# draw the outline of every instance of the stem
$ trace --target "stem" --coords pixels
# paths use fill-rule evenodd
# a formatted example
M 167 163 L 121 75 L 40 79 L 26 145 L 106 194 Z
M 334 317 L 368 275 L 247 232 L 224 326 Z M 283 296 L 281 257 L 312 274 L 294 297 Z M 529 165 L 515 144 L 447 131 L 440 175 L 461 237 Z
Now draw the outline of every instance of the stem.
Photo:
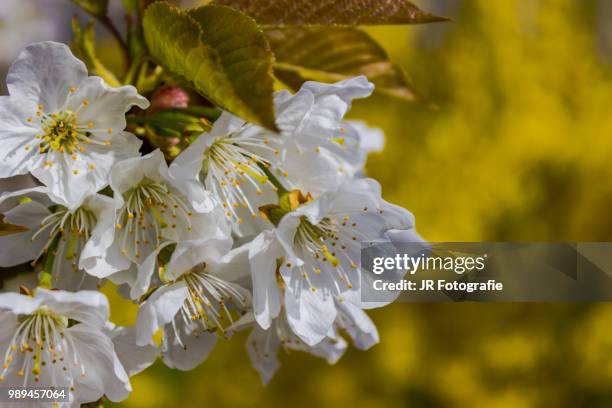
M 281 195 L 284 194 L 288 193 L 289 191 L 284 188 L 284 187 L 272 173 L 266 166 L 259 164 L 258 163 L 259 166 L 266 175 L 272 184 L 278 189 L 277 192 L 279 199 Z
M 209 120 L 214 122 L 220 117 L 221 113 L 218 109 L 210 107 L 194 105 L 189 107 L 180 109 L 180 111 L 186 113 L 199 117 L 203 117 Z
M 42 271 L 41 272 L 38 286 L 43 287 L 48 289 L 52 288 L 52 273 L 53 265 L 55 257 L 55 252 L 61 238 L 61 234 L 57 234 L 53 240 L 46 253 Z

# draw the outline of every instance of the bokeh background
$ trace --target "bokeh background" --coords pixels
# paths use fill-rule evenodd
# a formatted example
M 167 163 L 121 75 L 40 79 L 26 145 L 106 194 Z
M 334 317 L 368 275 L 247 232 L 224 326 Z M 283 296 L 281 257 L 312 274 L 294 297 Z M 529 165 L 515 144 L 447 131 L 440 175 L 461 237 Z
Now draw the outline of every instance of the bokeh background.
M 420 233 L 431 241 L 612 241 L 612 0 L 419 0 L 420 7 L 454 19 L 451 23 L 414 27 L 377 27 L 368 30 L 409 74 L 415 85 L 438 109 L 376 96 L 355 105 L 351 114 L 385 130 L 387 139 L 385 152 L 371 156 L 367 174 L 381 181 L 386 199 L 414 211 Z M 134 394 L 122 404 L 108 405 L 128 408 L 182 406 L 276 406 L 453 407 L 458 406 L 511 407 L 543 407 L 612 406 L 612 304 L 415 304 L 399 303 L 370 313 L 380 331 L 381 343 L 366 353 L 350 349 L 336 366 L 297 352 L 281 355 L 282 367 L 267 388 L 262 385 L 244 350 L 245 333 L 221 342 L 202 367 L 187 373 L 167 369 L 159 363 L 133 379 Z M 7 66 L 24 43 L 42 39 L 69 40 L 69 21 L 74 10 L 60 0 L 3 0 L 0 4 L 0 62 Z M 112 317 L 118 324 L 133 324 L 136 311 L 107 290 L 113 304 Z M 114 55 L 110 49 L 104 56 L 112 65 Z

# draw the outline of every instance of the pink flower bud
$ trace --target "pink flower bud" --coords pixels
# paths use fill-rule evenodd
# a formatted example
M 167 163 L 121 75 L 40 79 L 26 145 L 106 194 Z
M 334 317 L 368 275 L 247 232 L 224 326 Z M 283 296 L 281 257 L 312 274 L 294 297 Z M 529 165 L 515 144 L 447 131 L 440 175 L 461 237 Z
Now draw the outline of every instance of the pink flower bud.
M 186 108 L 189 103 L 189 96 L 186 91 L 179 87 L 170 85 L 171 86 L 165 86 L 156 90 L 152 98 L 152 108 L 155 110 L 165 110 L 179 108 Z

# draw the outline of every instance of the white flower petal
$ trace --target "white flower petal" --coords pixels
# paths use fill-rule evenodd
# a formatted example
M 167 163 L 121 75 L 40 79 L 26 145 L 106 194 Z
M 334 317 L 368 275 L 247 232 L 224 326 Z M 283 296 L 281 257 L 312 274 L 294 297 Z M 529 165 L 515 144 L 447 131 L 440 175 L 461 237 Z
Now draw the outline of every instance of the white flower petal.
M 279 117 L 278 122 L 281 129 L 289 133 L 298 133 L 312 137 L 319 136 L 320 131 L 327 133 L 335 131 L 350 108 L 352 100 L 369 96 L 373 90 L 373 84 L 369 83 L 364 76 L 346 80 L 333 84 L 329 84 L 310 81 L 304 83 L 296 94 L 290 97 L 285 94 L 279 94 L 274 97 Z
M 2 144 L 2 149 L 0 149 L 0 177 L 9 177 L 22 174 L 26 174 L 32 168 L 32 160 L 37 153 L 34 148 L 26 148 L 27 145 L 31 143 L 38 131 L 38 129 L 30 125 L 26 122 L 27 118 L 33 114 L 26 112 L 17 106 L 17 102 L 13 98 L 6 96 L 0 96 L 0 141 Z
M 280 293 L 275 273 L 277 267 L 276 263 L 278 258 L 282 253 L 275 239 L 273 232 L 269 231 L 264 231 L 252 242 L 249 253 L 253 286 L 253 307 L 255 316 L 258 323 L 262 328 L 266 329 L 270 326 L 272 319 L 279 315 L 281 305 Z
M 180 338 L 180 342 L 176 335 L 175 331 L 168 327 L 164 330 L 163 349 L 163 353 L 162 357 L 164 362 L 168 367 L 186 371 L 193 369 L 203 362 L 208 356 L 213 349 L 217 341 L 217 335 L 209 332 L 193 332 L 185 327 L 181 318 L 176 325 Z
M 317 344 L 306 349 L 311 354 L 318 357 L 323 358 L 330 364 L 335 364 L 342 357 L 348 346 L 345 340 L 341 336 L 337 336 L 334 338 L 327 337 Z
M 152 340 L 142 347 L 136 344 L 136 328 L 132 326 L 130 327 L 112 327 L 108 330 L 109 336 L 113 342 L 116 353 L 121 363 L 130 377 L 141 372 L 153 364 L 158 356 L 159 350 L 154 344 Z M 107 326 L 113 326 L 109 323 Z
M 171 164 L 169 170 L 170 176 L 179 184 L 181 189 L 194 205 L 194 209 L 199 212 L 210 212 L 216 204 L 209 191 L 208 192 L 203 186 L 199 179 L 199 175 L 202 169 L 203 157 L 205 149 L 211 144 L 214 139 L 209 134 L 205 133 L 201 135 L 182 152 Z M 217 121 L 214 125 L 217 126 Z
M 52 268 L 53 272 L 51 280 L 54 289 L 59 289 L 68 291 L 89 290 L 97 290 L 103 285 L 103 281 L 95 277 L 88 274 L 84 271 L 79 269 L 75 264 L 74 259 L 68 258 L 65 256 L 55 256 Z M 76 252 L 78 253 L 79 246 L 76 246 Z
M 157 257 L 162 250 L 169 245 L 173 244 L 173 242 L 169 241 L 162 244 L 149 254 L 145 259 L 141 265 L 137 265 L 137 273 L 135 281 L 130 286 L 130 299 L 137 299 L 145 294 L 151 285 L 151 281 L 156 270 L 157 262 Z
M 75 88 L 87 77 L 87 70 L 84 63 L 76 58 L 65 44 L 48 41 L 32 44 L 19 54 L 17 59 L 10 68 L 7 77 L 7 87 L 11 96 L 19 101 L 23 106 L 32 111 L 32 115 L 36 112 L 38 103 L 44 105 L 46 111 L 56 112 L 63 107 L 69 94 L 71 88 Z
M 282 167 L 288 174 L 287 178 L 294 188 L 317 195 L 328 190 L 335 188 L 354 174 L 354 168 L 362 168 L 364 157 L 357 157 L 355 150 L 348 151 L 351 159 L 343 161 L 339 154 L 321 146 L 337 148 L 336 143 L 325 140 L 310 140 L 304 138 L 287 141 L 283 156 Z M 349 166 L 348 163 L 354 163 Z
M 4 178 L 0 178 L 0 192 L 2 192 L 2 197 L 9 192 L 14 192 L 22 190 L 33 189 L 37 188 L 39 185 L 36 181 L 32 176 L 28 174 L 21 175 Z
M 114 242 L 115 232 L 115 209 L 113 199 L 98 194 L 89 199 L 88 205 L 94 209 L 97 216 L 97 223 L 82 251 L 79 262 L 79 268 L 83 269 L 89 274 L 98 278 L 106 278 L 118 272 L 127 270 L 130 266 L 129 260 L 121 255 L 118 244 Z
M 381 152 L 384 150 L 385 140 L 384 134 L 381 129 L 369 127 L 364 121 L 352 120 L 345 122 L 345 125 L 352 128 L 358 134 L 360 143 L 360 148 L 367 153 L 374 152 Z
M 89 325 L 99 327 L 103 327 L 109 318 L 109 306 L 108 301 L 102 293 L 95 291 L 88 291 L 70 292 L 59 290 L 49 290 L 38 287 L 35 292 L 34 298 L 39 300 L 44 304 L 48 306 L 58 314 L 68 317 L 80 322 L 85 322 Z
M 306 288 L 296 293 L 286 290 L 285 295 L 285 305 L 288 323 L 295 334 L 305 343 L 310 346 L 314 346 L 320 342 L 326 337 L 330 330 L 336 317 L 336 310 L 332 296 L 319 289 L 314 292 Z
M 0 326 L 2 329 L 0 332 L 0 355 L 4 355 L 3 353 L 9 345 L 10 341 L 14 334 L 19 324 L 18 320 L 16 315 L 3 310 L 0 310 Z M 21 296 L 13 293 L 13 296 L 9 296 L 6 301 L 1 299 L 5 296 L 0 294 L 0 303 L 9 301 L 14 300 L 19 301 L 21 300 L 15 296 Z M 0 308 L 4 308 L 1 305 Z
M 82 107 L 79 111 L 77 123 L 86 125 L 91 122 L 94 128 L 100 131 L 92 131 L 93 134 L 99 132 L 100 136 L 104 137 L 108 134 L 124 131 L 126 124 L 125 114 L 134 106 L 144 109 L 148 108 L 150 104 L 147 99 L 138 94 L 136 88 L 130 85 L 116 88 L 111 87 L 105 83 L 103 79 L 99 77 L 92 76 L 84 79 L 79 85 L 75 93 L 70 95 L 67 102 L 67 107 L 74 111 L 79 108 L 85 99 L 89 102 L 87 106 Z
M 350 105 L 350 104 L 354 99 L 363 98 L 370 96 L 374 89 L 374 85 L 368 81 L 365 76 L 360 76 L 348 79 L 332 84 L 310 81 L 304 83 L 301 88 L 310 91 L 318 98 L 329 95 L 334 95 L 339 97 L 344 102 Z
M 197 181 L 202 167 L 203 159 L 205 150 L 213 143 L 214 139 L 209 133 L 204 133 L 199 136 L 174 160 L 170 166 L 170 172 L 176 179 L 192 180 Z M 219 118 L 215 123 L 213 127 L 218 127 Z
M 210 192 L 206 190 L 202 184 L 198 181 L 180 178 L 175 178 L 172 183 L 179 188 L 193 206 L 194 210 L 200 213 L 209 213 L 215 209 L 216 203 Z
M 93 191 L 97 191 L 104 187 L 108 184 L 109 175 L 115 164 L 127 159 L 139 156 L 139 151 L 142 141 L 131 133 L 123 131 L 121 131 L 112 135 L 108 140 L 111 145 L 105 146 L 90 145 L 85 152 L 81 154 L 81 161 L 88 166 L 87 177 L 88 182 L 92 187 L 89 188 Z M 89 166 L 93 164 L 93 169 Z
M 137 333 L 136 342 L 139 346 L 144 346 L 148 344 L 155 332 L 173 319 L 189 295 L 188 290 L 184 282 L 177 282 L 177 283 L 161 287 L 157 290 L 140 306 L 137 318 L 136 329 Z
M 340 326 L 346 330 L 353 340 L 355 347 L 362 350 L 366 350 L 379 342 L 379 336 L 375 325 L 365 312 L 356 306 L 348 302 L 338 302 L 337 305 L 339 312 L 338 317 L 341 322 Z
M 198 212 L 194 212 L 190 218 L 191 227 L 191 231 L 187 230 L 171 231 L 170 229 L 163 234 L 168 239 L 179 241 L 198 241 L 204 239 L 210 239 L 225 240 L 230 237 L 230 227 L 222 215 L 221 207 L 216 206 L 212 211 L 204 213 Z M 191 202 L 188 202 L 190 206 L 195 209 Z
M 251 281 L 251 270 L 249 256 L 250 246 L 246 243 L 245 245 L 239 246 L 226 253 L 219 259 L 217 259 L 210 271 L 211 274 L 230 282 L 248 283 L 250 287 Z
M 40 226 L 42 220 L 50 214 L 49 210 L 43 205 L 35 201 L 31 201 L 19 205 L 4 213 L 5 221 L 11 224 L 29 228 L 25 232 L 4 236 L 0 236 L 0 267 L 9 267 L 30 261 L 36 258 L 44 246 L 48 235 L 43 233 L 34 240 L 32 238 Z
M 81 323 L 66 329 L 66 335 L 71 338 L 81 363 L 85 368 L 85 376 L 81 372 L 79 367 L 73 367 L 73 375 L 77 383 L 76 387 L 76 403 L 82 403 L 96 401 L 103 395 L 115 403 L 126 399 L 131 391 L 131 387 L 128 376 L 115 352 L 114 346 L 110 338 L 104 334 L 101 328 L 95 327 L 85 323 Z
M 118 163 L 112 169 L 110 177 L 110 184 L 114 191 L 119 196 L 132 187 L 137 184 L 146 177 L 157 182 L 165 182 L 168 178 L 168 170 L 163 153 L 158 149 L 142 157 L 129 158 Z
M 294 96 L 287 92 L 275 93 L 275 105 L 277 112 L 277 126 L 284 132 L 290 134 L 295 134 L 301 131 L 303 123 L 307 123 L 309 116 L 308 114 L 315 102 L 315 98 L 311 91 L 298 91 Z
M 280 340 L 274 329 L 265 330 L 257 325 L 251 332 L 247 340 L 246 347 L 250 359 L 253 366 L 259 373 L 264 384 L 268 384 L 274 374 L 280 366 L 277 354 L 280 347 Z
M 81 254 L 79 267 L 85 269 L 87 273 L 98 278 L 108 278 L 113 277 L 113 282 L 125 282 L 118 280 L 116 275 L 121 272 L 127 271 L 131 265 L 130 261 L 125 257 L 121 255 L 118 244 L 114 242 L 115 230 L 114 217 L 101 220 L 103 222 L 113 223 L 110 225 L 106 225 L 106 228 L 95 229 L 92 235 Z M 131 281 L 135 280 L 135 272 L 134 277 Z
M 296 262 L 301 265 L 302 261 L 297 255 L 294 250 L 294 240 L 297 228 L 300 223 L 300 215 L 306 215 L 307 209 L 305 210 L 306 206 L 297 209 L 285 215 L 281 220 L 275 231 L 275 236 L 283 250 L 286 260 L 290 262 Z M 309 214 L 315 217 L 320 213 L 318 206 L 321 201 L 316 201 L 309 207 L 311 210 Z
M 325 191 L 335 188 L 343 182 L 348 180 L 363 169 L 367 153 L 366 146 L 362 144 L 360 131 L 365 131 L 358 124 L 354 126 L 342 120 L 350 108 L 353 99 L 369 96 L 374 86 L 364 77 L 358 77 L 332 84 L 325 84 L 314 82 L 306 82 L 296 94 L 291 96 L 284 92 L 275 94 L 275 104 L 277 112 L 277 123 L 287 141 L 281 153 L 281 160 L 278 166 L 286 172 L 285 181 L 295 188 L 317 195 Z
M 224 111 L 221 115 L 215 122 L 212 129 L 211 128 L 210 134 L 213 138 L 226 135 L 226 134 L 234 132 L 238 130 L 244 126 L 246 122 L 242 119 L 228 112 Z
M 138 269 L 136 264 L 131 264 L 128 268 L 112 274 L 108 276 L 108 279 L 119 287 L 117 290 L 122 297 L 126 299 L 131 299 L 130 294 L 130 289 L 135 283 L 138 273 Z
M 28 187 L 21 189 L 7 192 L 0 194 L 0 211 L 4 212 L 22 203 L 24 198 L 37 202 L 47 207 L 57 203 L 49 199 L 48 190 L 45 186 Z M 6 181 L 11 179 L 2 179 Z M 20 178 L 24 176 L 16 176 Z
M 91 275 L 100 278 L 104 278 L 115 272 L 129 268 L 129 263 L 125 258 L 121 256 L 116 246 L 111 249 L 113 243 L 115 227 L 115 211 L 112 198 L 99 194 L 88 197 L 87 204 L 88 208 L 92 209 L 98 219 L 95 228 L 90 232 L 90 238 L 82 249 L 79 261 L 79 268 L 84 270 Z
M 85 196 L 97 191 L 94 186 L 90 186 L 87 177 L 87 171 L 80 162 L 74 162 L 70 157 L 55 151 L 51 151 L 45 155 L 48 162 L 53 164 L 38 167 L 31 170 L 32 175 L 36 177 L 40 182 L 46 185 L 51 194 L 60 198 L 62 202 L 71 203 L 70 207 L 77 206 L 81 203 Z M 75 169 L 78 174 L 72 174 Z
M 19 315 L 30 314 L 39 308 L 42 303 L 41 299 L 10 292 L 11 293 L 0 293 L 0 310 L 10 311 L 12 314 Z
M 185 273 L 189 272 L 194 266 L 203 263 L 210 263 L 218 261 L 231 249 L 232 241 L 229 236 L 223 237 L 218 237 L 215 236 L 198 240 L 179 242 L 173 252 L 170 260 L 166 266 L 166 272 L 165 277 L 169 280 L 175 280 Z

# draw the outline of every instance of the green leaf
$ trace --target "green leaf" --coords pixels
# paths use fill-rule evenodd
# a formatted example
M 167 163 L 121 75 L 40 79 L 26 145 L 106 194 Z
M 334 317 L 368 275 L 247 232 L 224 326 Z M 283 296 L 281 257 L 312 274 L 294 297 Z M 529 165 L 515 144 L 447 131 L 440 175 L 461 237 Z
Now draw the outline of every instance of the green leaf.
M 86 63 L 90 72 L 103 78 L 110 86 L 117 87 L 121 85 L 121 84 L 114 74 L 104 66 L 101 61 L 97 57 L 95 51 L 94 22 L 91 20 L 83 30 L 79 25 L 78 21 L 75 17 L 72 21 L 72 26 L 74 37 L 71 46 L 76 55 Z
M 76 4 L 89 13 L 97 17 L 102 17 L 106 16 L 109 0 L 71 0 Z
M 310 0 L 306 1 L 284 0 L 214 0 L 215 4 L 230 6 L 249 15 L 262 25 L 285 26 L 308 25 L 370 25 L 393 24 L 418 24 L 444 21 L 448 19 L 425 12 L 408 0 Z
M 412 101 L 421 99 L 407 79 L 402 69 L 391 62 L 383 48 L 365 32 L 353 27 L 298 27 L 294 28 L 281 28 L 265 31 L 276 56 L 275 73 L 279 79 L 292 88 L 298 89 L 304 81 L 309 80 L 324 82 L 333 82 L 360 75 L 364 75 L 375 84 L 377 92 Z
M 145 39 L 152 56 L 169 71 L 185 80 L 199 92 L 216 105 L 241 117 L 246 120 L 275 130 L 272 68 L 273 56 L 265 37 L 253 19 L 231 8 L 220 6 L 205 6 L 187 12 L 158 1 L 145 10 L 143 25 Z

